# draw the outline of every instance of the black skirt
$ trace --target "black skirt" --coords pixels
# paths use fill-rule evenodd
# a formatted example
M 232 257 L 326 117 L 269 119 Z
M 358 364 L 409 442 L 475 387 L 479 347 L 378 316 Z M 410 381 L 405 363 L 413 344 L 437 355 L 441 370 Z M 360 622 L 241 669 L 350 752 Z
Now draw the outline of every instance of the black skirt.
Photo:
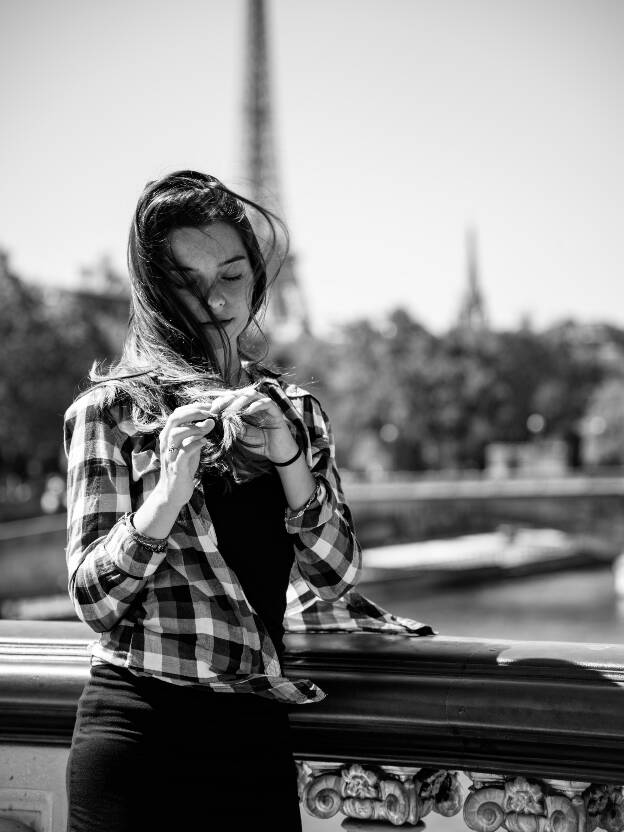
M 68 807 L 68 832 L 172 832 L 175 828 L 207 832 L 224 829 L 263 828 L 293 832 L 301 830 L 296 769 L 291 750 L 287 706 L 252 694 L 230 694 L 167 683 L 158 679 L 142 677 L 111 665 L 94 666 L 79 702 L 67 773 Z

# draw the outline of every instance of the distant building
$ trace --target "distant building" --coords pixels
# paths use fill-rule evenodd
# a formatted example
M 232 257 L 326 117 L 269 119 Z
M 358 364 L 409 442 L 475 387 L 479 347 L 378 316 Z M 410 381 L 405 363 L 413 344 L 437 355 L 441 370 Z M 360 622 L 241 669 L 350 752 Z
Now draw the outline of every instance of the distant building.
M 624 377 L 614 374 L 602 382 L 594 391 L 585 413 L 579 424 L 579 431 L 582 441 L 582 460 L 584 465 L 590 467 L 624 465 Z
M 492 478 L 504 478 L 516 476 L 563 476 L 569 471 L 568 460 L 569 454 L 567 442 L 563 439 L 557 438 L 543 438 L 521 443 L 492 443 L 487 446 L 485 455 L 486 459 L 485 471 L 486 475 Z

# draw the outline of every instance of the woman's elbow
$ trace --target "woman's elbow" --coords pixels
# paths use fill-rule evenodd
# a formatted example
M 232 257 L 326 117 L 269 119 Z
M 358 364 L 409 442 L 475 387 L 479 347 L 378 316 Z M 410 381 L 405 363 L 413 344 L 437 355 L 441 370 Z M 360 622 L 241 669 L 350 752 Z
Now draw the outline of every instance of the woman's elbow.
M 104 604 L 103 599 L 96 601 L 90 597 L 85 597 L 85 594 L 78 589 L 73 578 L 69 583 L 69 594 L 76 614 L 79 619 L 97 633 L 109 632 L 116 626 L 122 616 L 118 610 Z
M 94 616 L 74 601 L 73 605 L 78 618 L 95 632 L 99 634 L 112 630 L 120 618 L 111 616 Z

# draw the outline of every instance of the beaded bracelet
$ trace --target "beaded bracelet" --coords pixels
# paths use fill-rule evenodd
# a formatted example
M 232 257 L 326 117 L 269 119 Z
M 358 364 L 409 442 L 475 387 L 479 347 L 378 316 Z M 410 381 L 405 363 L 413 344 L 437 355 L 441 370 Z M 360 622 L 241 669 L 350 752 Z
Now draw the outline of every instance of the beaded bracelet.
M 123 519 L 126 527 L 136 542 L 156 553 L 161 553 L 166 551 L 168 546 L 168 538 L 160 539 L 147 536 L 140 533 L 135 527 L 132 521 L 135 512 L 125 513 Z

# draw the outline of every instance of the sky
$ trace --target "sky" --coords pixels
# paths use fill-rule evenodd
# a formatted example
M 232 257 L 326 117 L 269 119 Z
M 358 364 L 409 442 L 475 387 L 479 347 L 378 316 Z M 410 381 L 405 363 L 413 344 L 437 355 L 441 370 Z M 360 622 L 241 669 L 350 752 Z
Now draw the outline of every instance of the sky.
M 275 133 L 284 209 L 300 279 L 317 332 L 357 317 L 377 318 L 400 305 L 436 332 L 454 323 L 466 282 L 466 228 L 476 228 L 481 282 L 493 327 L 514 327 L 527 315 L 538 328 L 566 317 L 624 324 L 624 4 L 618 0 L 267 0 Z M 144 182 L 173 170 L 192 167 L 211 173 L 235 188 L 243 183 L 243 97 L 245 82 L 245 0 L 0 0 L 0 103 L 3 123 L 0 146 L 0 242 L 18 273 L 43 284 L 77 285 L 81 270 L 105 254 L 122 270 L 129 221 Z

